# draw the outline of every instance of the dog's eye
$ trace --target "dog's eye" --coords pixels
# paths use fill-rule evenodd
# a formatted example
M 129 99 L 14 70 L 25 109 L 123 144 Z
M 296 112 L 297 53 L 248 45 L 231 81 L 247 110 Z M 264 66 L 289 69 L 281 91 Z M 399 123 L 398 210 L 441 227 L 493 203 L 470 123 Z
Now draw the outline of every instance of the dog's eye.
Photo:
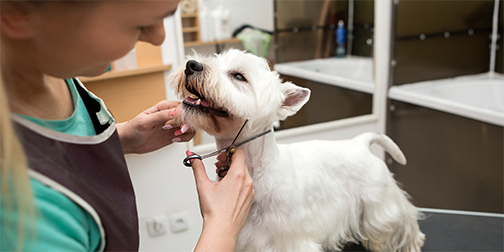
M 236 80 L 246 82 L 247 80 L 242 74 L 238 73 L 234 73 L 232 74 L 233 76 Z

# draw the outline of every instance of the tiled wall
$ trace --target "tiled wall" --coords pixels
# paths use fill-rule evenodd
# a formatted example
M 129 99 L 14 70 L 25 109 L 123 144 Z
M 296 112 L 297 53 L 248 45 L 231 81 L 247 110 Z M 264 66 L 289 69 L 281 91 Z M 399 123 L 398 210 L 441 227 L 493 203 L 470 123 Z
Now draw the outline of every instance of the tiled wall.
M 354 29 L 353 33 L 354 37 L 352 43 L 352 49 L 351 54 L 358 56 L 371 57 L 373 56 L 374 34 L 374 0 L 358 0 L 354 2 Z
M 281 75 L 284 80 L 293 82 L 294 84 L 308 88 L 312 91 L 310 101 L 306 104 L 294 115 L 281 122 L 281 129 L 285 129 L 319 123 L 369 114 L 372 114 L 372 95 L 365 93 L 312 81 L 289 76 Z
M 498 33 L 500 34 L 500 38 L 498 41 L 497 46 L 498 44 L 498 49 L 496 55 L 496 64 L 495 71 L 504 74 L 504 0 L 500 0 L 499 7 L 499 24 Z
M 393 57 L 395 61 L 394 74 L 394 85 L 399 85 L 421 81 L 481 73 L 489 71 L 490 51 L 490 36 L 492 29 L 492 21 L 494 1 L 486 0 L 461 1 L 441 0 L 431 1 L 409 0 L 400 0 L 395 6 L 395 26 L 394 53 Z
M 335 30 L 339 20 L 344 20 L 346 26 L 348 23 L 348 0 L 331 0 L 328 10 L 324 9 L 324 1 L 294 0 L 292 1 L 275 1 L 277 14 L 275 28 L 275 41 L 277 45 L 276 56 L 276 62 L 279 63 L 329 57 L 333 57 L 335 53 Z M 372 57 L 374 20 L 374 0 L 355 0 L 354 5 L 354 39 L 352 43 L 352 55 Z M 327 18 L 323 24 L 319 23 L 323 14 L 328 11 Z M 322 46 L 322 54 L 317 54 L 317 47 Z
M 295 61 L 308 60 L 319 58 L 333 57 L 335 53 L 335 29 L 339 20 L 344 20 L 346 26 L 348 19 L 348 0 L 329 0 L 328 8 L 324 10 L 324 1 L 300 0 L 290 0 L 288 1 L 275 1 L 275 8 L 277 13 L 275 25 L 276 63 L 281 63 Z M 363 115 L 372 113 L 372 95 L 360 92 L 290 76 L 282 76 L 282 78 L 301 86 L 307 87 L 312 91 L 310 101 L 295 115 L 281 122 L 281 129 L 285 129 Z M 374 0 L 356 0 L 354 6 L 355 13 L 354 20 L 355 29 L 352 49 L 353 55 L 372 57 L 374 18 Z M 327 17 L 324 23 L 320 24 L 321 16 L 327 12 Z M 317 53 L 320 47 L 322 53 Z
M 395 177 L 406 191 L 411 195 L 414 203 L 420 207 L 486 212 L 504 213 L 504 195 L 503 180 L 504 160 L 503 127 L 401 102 L 393 101 L 394 110 L 388 123 L 391 130 L 388 134 L 399 146 L 408 160 L 408 164 L 404 166 L 394 163 L 389 166 Z
M 390 167 L 399 182 L 412 197 L 413 202 L 421 207 L 504 213 L 504 188 L 503 181 L 504 159 L 504 131 L 503 127 L 450 114 L 402 102 L 389 101 L 390 109 L 387 121 L 387 134 L 392 137 L 404 152 L 409 162 L 405 167 L 393 162 Z M 422 1 L 400 0 L 395 6 L 395 23 L 393 86 L 429 80 L 484 73 L 490 70 L 490 49 L 494 1 L 477 0 L 469 1 Z M 499 42 L 500 48 L 497 54 L 497 63 L 496 70 L 502 73 L 503 49 L 501 37 Z M 500 33 L 502 38 L 502 2 L 501 0 Z

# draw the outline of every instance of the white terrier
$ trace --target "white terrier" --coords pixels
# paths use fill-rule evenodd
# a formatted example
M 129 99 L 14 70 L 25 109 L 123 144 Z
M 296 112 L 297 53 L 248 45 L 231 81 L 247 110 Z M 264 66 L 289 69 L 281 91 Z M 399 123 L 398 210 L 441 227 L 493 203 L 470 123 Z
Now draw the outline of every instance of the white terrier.
M 385 135 L 374 133 L 364 133 L 350 140 L 338 141 L 311 141 L 287 145 L 278 145 L 272 132 L 241 147 L 246 152 L 246 164 L 254 181 L 255 197 L 249 215 L 237 241 L 236 251 L 279 251 L 277 252 L 339 250 L 344 244 L 361 241 L 367 249 L 375 251 L 420 251 L 425 237 L 419 229 L 417 221 L 421 215 L 408 200 L 408 195 L 400 189 L 384 162 L 370 152 L 369 145 L 375 143 L 379 144 L 400 163 L 405 164 L 406 159 L 396 144 Z M 230 145 L 246 118 L 250 119 L 239 139 L 243 140 L 272 128 L 272 122 L 283 120 L 297 112 L 309 99 L 310 91 L 288 82 L 283 83 L 276 72 L 270 70 L 266 60 L 238 50 L 230 50 L 219 55 L 208 57 L 194 54 L 186 65 L 175 73 L 173 85 L 181 98 L 185 98 L 177 116 L 180 121 L 197 130 L 203 130 L 214 136 L 219 149 Z

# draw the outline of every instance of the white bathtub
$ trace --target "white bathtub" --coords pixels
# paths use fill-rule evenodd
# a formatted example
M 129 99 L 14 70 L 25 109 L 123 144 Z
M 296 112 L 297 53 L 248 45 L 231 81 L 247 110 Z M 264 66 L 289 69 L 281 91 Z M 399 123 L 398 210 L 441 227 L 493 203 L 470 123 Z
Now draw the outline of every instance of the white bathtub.
M 357 57 L 351 57 L 349 58 L 330 58 L 275 64 L 274 69 L 278 72 L 282 74 L 310 80 L 327 84 L 337 86 L 354 90 L 371 94 L 374 92 L 373 69 L 373 58 Z
M 389 98 L 396 100 L 430 108 L 489 123 L 504 126 L 504 75 L 498 73 L 494 74 L 487 73 L 478 75 L 466 76 L 456 78 L 439 80 L 422 82 L 391 87 L 389 93 Z

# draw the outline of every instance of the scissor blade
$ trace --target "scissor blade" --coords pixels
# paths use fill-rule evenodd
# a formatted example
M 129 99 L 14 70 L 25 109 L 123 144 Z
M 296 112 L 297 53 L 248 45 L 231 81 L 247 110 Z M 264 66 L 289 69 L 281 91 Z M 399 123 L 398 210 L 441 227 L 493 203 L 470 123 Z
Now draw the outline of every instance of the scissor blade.
M 230 149 L 233 146 L 243 130 L 246 124 L 248 123 L 249 119 L 250 118 L 247 118 L 239 131 L 236 136 L 232 143 L 230 144 L 228 148 Z
M 227 148 L 228 149 L 227 147 L 219 150 L 217 150 L 215 151 L 201 156 L 202 159 L 204 159 L 214 156 L 218 155 L 218 154 L 226 152 Z
M 259 134 L 253 136 L 247 139 L 236 144 L 235 147 L 238 147 L 249 142 L 267 134 L 271 132 L 271 128 L 270 130 L 263 132 Z

